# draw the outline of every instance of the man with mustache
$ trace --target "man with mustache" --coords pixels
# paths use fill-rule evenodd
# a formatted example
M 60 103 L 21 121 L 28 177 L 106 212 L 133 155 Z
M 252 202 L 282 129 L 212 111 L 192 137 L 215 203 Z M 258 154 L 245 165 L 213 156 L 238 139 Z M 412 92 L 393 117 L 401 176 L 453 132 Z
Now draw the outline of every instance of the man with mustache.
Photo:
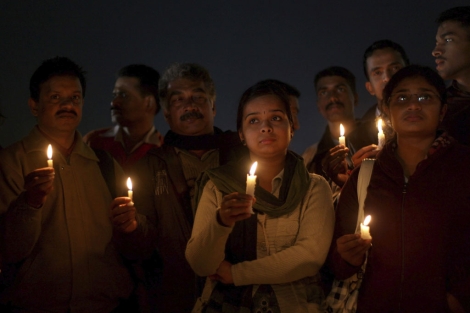
M 99 159 L 91 148 L 84 143 L 77 129 L 81 120 L 86 84 L 83 70 L 68 58 L 58 57 L 44 61 L 30 79 L 30 97 L 28 102 L 31 112 L 37 119 L 37 125 L 20 141 L 0 151 L 0 234 L 2 262 L 2 276 L 7 288 L 0 291 L 0 302 L 7 307 L 0 308 L 2 312 L 9 309 L 13 312 L 125 312 L 126 308 L 120 306 L 120 301 L 128 297 L 132 288 L 131 278 L 112 242 L 113 227 L 109 219 L 109 206 L 112 196 L 99 165 Z M 116 191 L 125 192 L 125 178 L 118 164 L 110 158 L 110 164 L 114 169 L 116 180 L 108 184 L 114 183 Z M 47 167 L 46 149 L 51 143 L 53 151 L 53 166 Z
M 447 88 L 447 101 L 448 109 L 441 126 L 445 130 L 453 137 L 463 144 L 470 145 L 470 6 L 463 6 L 449 9 L 441 13 L 437 20 L 438 28 L 436 36 L 436 45 L 432 53 L 436 60 L 436 69 L 440 76 L 445 80 L 452 80 L 452 84 Z
M 160 109 L 158 94 L 158 81 L 160 77 L 159 73 L 154 69 L 146 65 L 140 64 L 131 64 L 119 70 L 113 91 L 113 99 L 111 103 L 111 114 L 112 120 L 116 125 L 113 127 L 100 129 L 92 131 L 83 137 L 85 142 L 93 148 L 100 149 L 107 151 L 114 157 L 123 168 L 125 172 L 129 172 L 130 168 L 152 148 L 161 146 L 163 142 L 163 138 L 154 125 L 154 118 Z
M 356 91 L 356 84 L 354 75 L 344 67 L 334 66 L 325 69 L 316 74 L 314 82 L 317 98 L 317 106 L 320 114 L 329 122 L 319 142 L 307 148 L 303 155 L 304 161 L 309 171 L 323 176 L 329 181 L 333 191 L 334 200 L 339 194 L 340 189 L 349 176 L 345 165 L 346 159 L 351 166 L 366 157 L 373 157 L 376 153 L 376 146 L 371 144 L 378 139 L 376 129 L 371 130 L 361 127 L 359 122 L 355 120 L 354 108 L 358 103 L 358 95 Z M 340 123 L 345 128 L 346 146 L 339 145 Z M 350 153 L 353 157 L 349 158 Z
M 190 312 L 196 300 L 195 276 L 185 258 L 185 248 L 191 234 L 193 221 L 195 185 L 198 175 L 206 169 L 213 168 L 225 163 L 231 158 L 231 154 L 241 146 L 237 132 L 223 132 L 214 126 L 214 119 L 216 112 L 215 100 L 216 96 L 214 83 L 207 70 L 198 64 L 186 63 L 176 63 L 169 66 L 161 78 L 159 84 L 159 94 L 165 118 L 170 128 L 164 139 L 164 144 L 159 148 L 150 150 L 136 165 L 132 175 L 134 182 L 134 206 L 128 206 L 130 198 L 116 198 L 112 204 L 112 218 L 115 228 L 115 239 L 120 245 L 120 251 L 128 258 L 142 263 L 142 276 L 147 289 L 147 302 L 143 304 L 145 310 L 153 312 Z

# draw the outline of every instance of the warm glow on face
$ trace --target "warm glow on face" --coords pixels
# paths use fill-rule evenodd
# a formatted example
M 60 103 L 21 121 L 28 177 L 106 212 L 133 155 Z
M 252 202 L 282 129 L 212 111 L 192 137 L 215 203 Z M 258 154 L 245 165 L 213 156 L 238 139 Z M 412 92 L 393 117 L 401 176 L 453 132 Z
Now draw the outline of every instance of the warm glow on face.
M 377 127 L 380 134 L 381 133 L 383 132 L 382 125 L 382 119 L 379 119 L 377 123 Z
M 364 226 L 366 226 L 370 223 L 371 219 L 371 217 L 369 214 L 365 219 L 363 223 Z
M 250 176 L 254 176 L 257 166 L 257 162 L 258 161 L 254 162 L 250 170 Z
M 340 124 L 340 136 L 344 136 L 345 131 L 343 126 L 344 125 Z
M 51 143 L 50 145 L 49 143 L 47 150 L 47 155 L 48 159 L 52 159 L 52 153 L 53 155 L 52 148 Z
M 130 178 L 130 176 L 127 181 L 127 186 L 129 190 L 132 190 L 132 182 Z

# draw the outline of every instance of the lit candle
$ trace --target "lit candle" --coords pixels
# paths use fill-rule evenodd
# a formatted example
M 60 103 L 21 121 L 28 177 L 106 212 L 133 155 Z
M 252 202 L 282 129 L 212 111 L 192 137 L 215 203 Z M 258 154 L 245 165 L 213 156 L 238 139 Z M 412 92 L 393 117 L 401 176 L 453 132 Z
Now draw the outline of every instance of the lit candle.
M 132 203 L 133 197 L 132 182 L 130 178 L 130 176 L 127 181 L 128 192 L 128 196 L 130 199 L 131 201 L 127 204 L 130 206 L 134 205 L 133 201 Z
M 360 224 L 361 230 L 361 238 L 364 239 L 372 239 L 372 238 L 369 231 L 370 227 L 368 226 L 371 220 L 371 216 L 369 214 L 364 220 L 364 222 Z
M 49 168 L 50 166 L 52 169 L 53 166 L 52 153 L 53 155 L 52 148 L 51 144 L 49 144 L 47 150 L 47 156 L 48 158 L 47 162 Z
M 345 132 L 344 128 L 342 124 L 340 124 L 340 131 L 339 144 L 345 146 L 346 146 L 345 142 L 345 138 L 344 134 Z
M 385 144 L 385 138 L 382 127 L 382 119 L 379 119 L 377 123 L 378 133 L 378 145 L 377 149 L 382 149 L 384 144 Z
M 254 196 L 256 181 L 257 176 L 255 174 L 254 176 L 257 166 L 257 162 L 254 162 L 250 170 L 250 174 L 248 175 L 247 173 L 246 190 L 246 194 L 253 196 Z M 250 204 L 250 210 L 253 215 L 254 213 Z

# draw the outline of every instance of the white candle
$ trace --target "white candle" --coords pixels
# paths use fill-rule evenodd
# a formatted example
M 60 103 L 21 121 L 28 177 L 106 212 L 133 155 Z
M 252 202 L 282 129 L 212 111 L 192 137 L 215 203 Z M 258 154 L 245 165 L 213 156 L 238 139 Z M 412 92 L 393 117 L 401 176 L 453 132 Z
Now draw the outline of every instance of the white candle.
M 128 192 L 128 196 L 130 199 L 132 201 L 127 204 L 130 206 L 134 205 L 133 201 L 132 203 L 133 197 L 132 182 L 130 178 L 130 176 L 127 181 Z
M 377 123 L 378 133 L 378 145 L 377 149 L 382 149 L 385 143 L 385 138 L 382 127 L 382 119 L 379 119 Z
M 339 144 L 345 146 L 346 146 L 345 142 L 345 138 L 344 134 L 345 132 L 344 128 L 342 124 L 340 124 L 340 131 Z
M 53 163 L 52 156 L 53 153 L 51 144 L 49 144 L 47 150 L 47 155 L 48 159 L 47 161 L 48 167 L 53 167 Z
M 361 238 L 364 239 L 372 239 L 372 238 L 369 231 L 370 229 L 370 227 L 368 226 L 371 220 L 371 216 L 369 214 L 364 220 L 364 222 L 360 224 L 361 230 Z
M 257 162 L 254 162 L 250 170 L 250 174 L 248 175 L 247 173 L 246 190 L 246 194 L 253 196 L 254 196 L 256 181 L 257 176 L 255 174 L 254 176 L 257 166 Z M 254 213 L 250 204 L 250 209 L 252 214 L 254 214 Z

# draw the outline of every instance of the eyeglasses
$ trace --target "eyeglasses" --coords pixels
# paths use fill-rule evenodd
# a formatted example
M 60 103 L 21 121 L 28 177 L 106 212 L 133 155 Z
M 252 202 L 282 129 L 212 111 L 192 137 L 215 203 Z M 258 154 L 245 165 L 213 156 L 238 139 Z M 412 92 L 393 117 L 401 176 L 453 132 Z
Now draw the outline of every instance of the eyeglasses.
M 435 93 L 431 92 L 424 92 L 416 94 L 403 92 L 397 92 L 399 93 L 392 94 L 389 98 L 389 103 L 402 104 L 407 104 L 412 100 L 413 96 L 416 96 L 418 102 L 422 104 L 427 104 L 432 103 L 436 101 L 441 100 L 440 96 Z

